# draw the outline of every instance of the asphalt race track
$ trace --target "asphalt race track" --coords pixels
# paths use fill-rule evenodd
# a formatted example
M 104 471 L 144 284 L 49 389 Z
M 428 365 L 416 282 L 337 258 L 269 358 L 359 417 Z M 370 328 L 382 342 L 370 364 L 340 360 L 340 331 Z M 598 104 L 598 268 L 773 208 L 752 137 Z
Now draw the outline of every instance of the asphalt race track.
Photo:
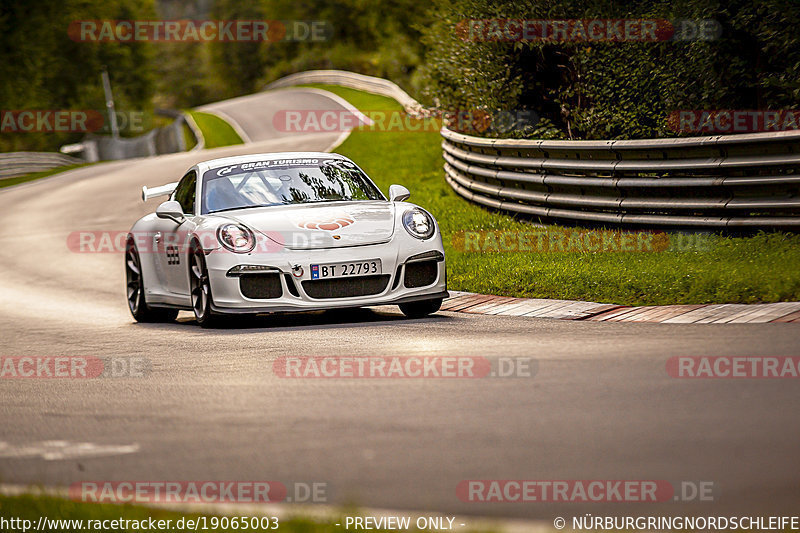
M 142 204 L 139 189 L 177 180 L 194 161 L 257 151 L 325 150 L 339 134 L 281 137 L 270 120 L 279 109 L 339 109 L 339 103 L 308 91 L 278 91 L 216 105 L 230 117 L 239 117 L 253 144 L 88 166 L 55 177 L 0 191 L 0 328 L 6 356 L 51 356 L 142 357 L 151 365 L 144 377 L 97 379 L 1 379 L 0 389 L 0 482 L 60 486 L 83 480 L 271 480 L 327 483 L 330 502 L 381 508 L 551 520 L 558 514 L 775 514 L 796 510 L 800 495 L 798 442 L 800 438 L 798 381 L 790 379 L 687 380 L 671 378 L 664 368 L 669 357 L 685 355 L 800 356 L 800 328 L 797 324 L 681 325 L 582 322 L 444 313 L 422 320 L 406 320 L 396 308 L 268 317 L 233 328 L 202 331 L 185 312 L 174 325 L 146 325 L 133 322 L 125 303 L 123 257 L 121 253 L 78 253 L 66 247 L 69 233 L 84 230 L 126 231 L 137 218 L 156 207 L 158 200 Z M 455 355 L 535 358 L 538 370 L 533 378 L 495 379 L 287 379 L 274 376 L 271 363 L 279 356 L 330 356 Z M 456 485 L 470 479 L 590 480 L 713 481 L 715 501 L 688 503 L 468 503 L 457 498 Z M 45 441 L 127 446 L 130 453 L 10 457 L 2 451 Z

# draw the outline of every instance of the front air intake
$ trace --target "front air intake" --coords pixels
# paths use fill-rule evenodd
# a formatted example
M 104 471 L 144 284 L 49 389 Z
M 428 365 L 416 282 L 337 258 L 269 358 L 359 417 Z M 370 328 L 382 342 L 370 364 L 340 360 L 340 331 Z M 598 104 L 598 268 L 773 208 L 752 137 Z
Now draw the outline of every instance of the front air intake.
M 414 288 L 427 286 L 435 283 L 438 275 L 438 262 L 435 260 L 424 261 L 405 264 L 404 286 L 407 288 Z
M 246 297 L 250 299 L 271 299 L 280 298 L 283 293 L 279 273 L 275 273 L 257 274 L 250 274 L 242 275 L 239 279 L 241 292 Z
M 303 289 L 308 296 L 315 299 L 346 298 L 373 295 L 382 293 L 386 288 L 388 284 L 390 276 L 387 274 L 383 275 L 365 276 L 324 280 L 306 280 L 302 282 Z

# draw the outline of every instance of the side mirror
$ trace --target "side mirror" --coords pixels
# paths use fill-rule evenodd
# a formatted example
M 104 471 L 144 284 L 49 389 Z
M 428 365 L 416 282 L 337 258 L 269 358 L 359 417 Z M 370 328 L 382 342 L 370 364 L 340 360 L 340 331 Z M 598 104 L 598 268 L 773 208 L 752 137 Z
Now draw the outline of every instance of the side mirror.
M 158 218 L 166 219 L 170 219 L 177 223 L 182 223 L 185 217 L 181 206 L 177 201 L 171 200 L 162 203 L 157 208 L 155 212 Z
M 390 185 L 389 191 L 390 201 L 404 201 L 409 199 L 411 194 L 409 190 L 405 187 L 397 184 Z

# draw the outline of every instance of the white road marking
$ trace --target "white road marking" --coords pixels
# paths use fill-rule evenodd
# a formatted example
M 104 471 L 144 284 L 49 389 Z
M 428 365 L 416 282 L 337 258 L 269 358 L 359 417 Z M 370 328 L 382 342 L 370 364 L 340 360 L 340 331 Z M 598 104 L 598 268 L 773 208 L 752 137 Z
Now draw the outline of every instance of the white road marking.
M 253 142 L 250 137 L 235 119 L 225 112 L 218 109 L 209 109 L 202 112 L 215 115 L 229 124 L 245 144 L 250 144 Z
M 19 459 L 40 458 L 46 461 L 65 460 L 92 457 L 103 457 L 135 453 L 139 451 L 140 447 L 137 443 L 126 445 L 106 445 L 87 442 L 74 442 L 57 440 L 41 441 L 33 443 L 13 445 L 0 441 L 0 459 Z

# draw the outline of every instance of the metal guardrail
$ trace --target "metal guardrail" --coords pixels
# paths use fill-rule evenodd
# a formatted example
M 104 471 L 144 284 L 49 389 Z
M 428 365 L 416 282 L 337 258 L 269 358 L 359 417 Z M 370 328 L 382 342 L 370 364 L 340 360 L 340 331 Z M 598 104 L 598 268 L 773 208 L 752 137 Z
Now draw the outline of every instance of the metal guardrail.
M 786 132 L 666 139 L 611 141 L 544 141 L 480 138 L 457 133 L 445 128 L 442 132 L 446 180 L 459 195 L 482 205 L 534 216 L 549 221 L 587 222 L 601 224 L 670 227 L 703 227 L 742 229 L 800 228 L 800 132 Z
M 186 151 L 186 144 L 183 134 L 183 124 L 186 123 L 195 137 L 198 141 L 203 137 L 195 131 L 196 124 L 187 120 L 187 115 L 177 111 L 167 110 L 157 110 L 156 113 L 173 118 L 173 122 L 166 126 L 154 129 L 144 134 L 131 138 L 89 134 L 79 145 L 70 145 L 70 147 L 80 146 L 83 158 L 88 161 L 109 160 L 117 160 L 152 156 Z
M 186 146 L 182 127 L 185 122 L 198 142 L 191 151 L 203 149 L 205 142 L 201 131 L 190 115 L 181 112 L 168 110 L 157 110 L 158 113 L 175 119 L 170 125 L 153 130 L 136 138 L 115 138 L 108 136 L 89 135 L 80 143 L 62 146 L 62 153 L 52 152 L 16 152 L 0 153 L 0 179 L 11 178 L 64 166 L 107 160 L 123 159 L 186 151 Z M 73 153 L 81 154 L 81 159 L 64 154 Z
M 292 74 L 277 80 L 264 87 L 269 90 L 313 83 L 323 84 L 338 85 L 392 98 L 402 105 L 407 112 L 413 114 L 420 114 L 426 112 L 424 107 L 396 84 L 388 80 L 341 70 L 312 70 Z
M 58 167 L 83 163 L 83 160 L 58 153 L 48 152 L 10 152 L 0 154 L 0 179 L 12 178 L 31 173 L 46 171 Z
M 666 139 L 575 141 L 558 141 L 480 138 L 461 134 L 444 128 L 441 133 L 446 181 L 459 195 L 478 204 L 532 216 L 549 222 L 590 223 L 617 226 L 718 228 L 743 229 L 800 228 L 800 131 Z M 319 70 L 293 74 L 270 84 L 268 89 L 311 83 L 336 84 L 394 98 L 410 113 L 425 114 L 425 108 L 391 81 L 343 71 Z
M 141 135 L 133 137 L 115 137 L 108 135 L 98 135 L 90 133 L 79 143 L 62 146 L 60 152 L 80 154 L 84 161 L 91 162 L 126 159 L 159 155 L 186 151 L 187 147 L 183 132 L 183 124 L 186 124 L 196 141 L 192 151 L 204 148 L 204 139 L 201 131 L 190 115 L 175 110 L 157 109 L 155 113 L 175 119 L 169 125 L 151 130 Z

